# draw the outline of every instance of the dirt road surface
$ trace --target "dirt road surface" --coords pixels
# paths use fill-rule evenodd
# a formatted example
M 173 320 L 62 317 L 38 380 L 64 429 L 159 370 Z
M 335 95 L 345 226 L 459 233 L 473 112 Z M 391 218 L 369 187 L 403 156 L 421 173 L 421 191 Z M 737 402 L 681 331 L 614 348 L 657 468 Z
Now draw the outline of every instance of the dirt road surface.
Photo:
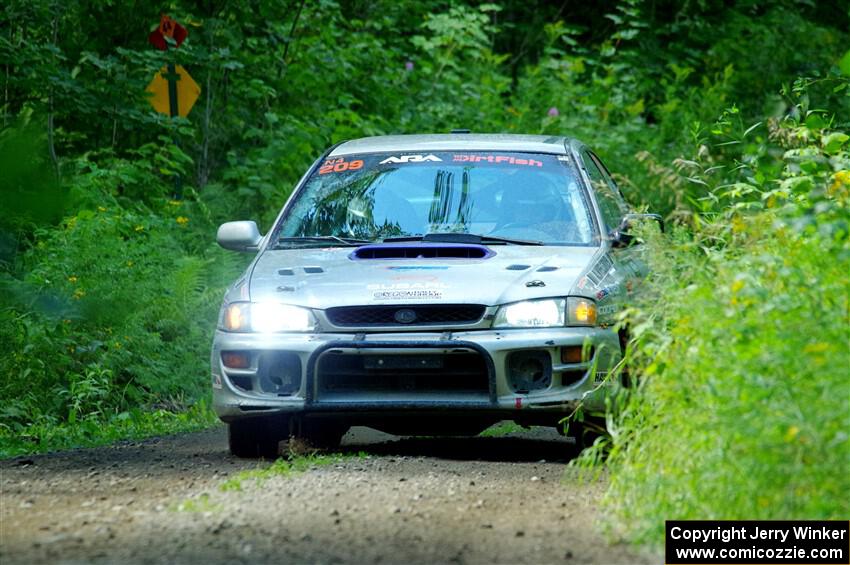
M 657 561 L 625 545 L 607 543 L 594 523 L 602 484 L 565 479 L 565 463 L 576 454 L 572 445 L 553 431 L 536 429 L 499 437 L 402 439 L 357 427 L 344 438 L 341 460 L 300 473 L 240 480 L 241 490 L 222 490 L 222 486 L 245 470 L 267 467 L 270 463 L 236 459 L 227 450 L 225 428 L 219 427 L 208 431 L 99 448 L 0 461 L 0 563 L 243 563 L 649 563 Z

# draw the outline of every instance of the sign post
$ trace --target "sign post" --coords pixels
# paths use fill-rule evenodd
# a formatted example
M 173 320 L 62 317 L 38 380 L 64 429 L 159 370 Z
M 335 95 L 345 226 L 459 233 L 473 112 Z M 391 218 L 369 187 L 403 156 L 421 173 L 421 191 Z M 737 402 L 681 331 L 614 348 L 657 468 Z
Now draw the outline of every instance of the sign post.
M 186 118 L 200 94 L 200 88 L 185 69 L 180 65 L 169 63 L 156 73 L 146 89 L 150 94 L 149 100 L 155 111 L 167 115 L 172 118 L 179 116 Z M 149 42 L 158 49 L 167 50 L 172 43 L 176 49 L 187 38 L 188 32 L 184 27 L 167 15 L 162 14 L 160 24 L 149 36 Z M 174 198 L 179 200 L 182 196 L 182 181 L 179 174 L 175 176 L 175 191 Z M 179 142 L 175 137 L 175 144 L 179 146 Z

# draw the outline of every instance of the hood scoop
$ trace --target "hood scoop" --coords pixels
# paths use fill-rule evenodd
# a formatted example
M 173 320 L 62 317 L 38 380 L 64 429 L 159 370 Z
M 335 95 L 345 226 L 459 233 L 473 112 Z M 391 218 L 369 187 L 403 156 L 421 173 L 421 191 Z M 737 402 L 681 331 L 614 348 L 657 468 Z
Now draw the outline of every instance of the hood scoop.
M 399 244 L 393 243 L 383 244 L 365 245 L 358 248 L 349 256 L 353 260 L 394 259 L 485 259 L 496 255 L 493 251 L 482 245 L 454 243 L 438 243 L 419 242 Z

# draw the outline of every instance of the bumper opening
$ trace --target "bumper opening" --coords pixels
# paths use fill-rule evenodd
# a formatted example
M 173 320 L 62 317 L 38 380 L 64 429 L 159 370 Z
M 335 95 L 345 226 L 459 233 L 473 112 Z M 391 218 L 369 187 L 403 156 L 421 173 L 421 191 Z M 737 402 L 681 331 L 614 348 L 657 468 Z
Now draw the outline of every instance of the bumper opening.
M 447 354 L 412 354 L 408 353 L 364 354 L 336 352 L 329 352 L 318 358 L 315 373 L 319 400 L 333 397 L 366 396 L 378 399 L 385 395 L 408 397 L 412 399 L 433 394 L 448 394 L 454 397 L 469 397 L 486 399 L 490 393 L 490 379 L 486 361 L 480 353 L 472 351 Z
M 523 350 L 512 352 L 507 359 L 507 373 L 509 384 L 515 393 L 524 394 L 532 391 L 548 389 L 552 383 L 552 361 L 549 352 L 545 350 Z
M 260 389 L 264 392 L 285 396 L 290 396 L 300 390 L 302 378 L 302 370 L 300 358 L 296 353 L 279 351 L 280 352 L 266 352 L 259 358 L 257 376 Z

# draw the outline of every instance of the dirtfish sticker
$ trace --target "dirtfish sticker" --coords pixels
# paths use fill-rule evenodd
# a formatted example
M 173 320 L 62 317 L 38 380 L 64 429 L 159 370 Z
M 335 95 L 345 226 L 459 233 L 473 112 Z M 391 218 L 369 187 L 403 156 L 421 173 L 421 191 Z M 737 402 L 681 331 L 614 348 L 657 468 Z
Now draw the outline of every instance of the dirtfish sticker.
M 403 155 L 398 157 L 392 156 L 385 159 L 378 164 L 382 165 L 387 164 L 421 163 L 422 162 L 442 162 L 442 159 L 432 154 L 427 155 Z
M 368 290 L 372 291 L 373 300 L 388 300 L 411 299 L 438 300 L 442 299 L 443 291 L 449 287 L 445 283 L 427 281 L 429 282 L 404 282 L 381 284 L 371 284 L 367 285 Z
M 544 162 L 533 159 L 517 158 L 510 156 L 480 155 L 460 154 L 453 155 L 453 162 L 488 163 L 501 164 L 520 165 L 542 167 Z

